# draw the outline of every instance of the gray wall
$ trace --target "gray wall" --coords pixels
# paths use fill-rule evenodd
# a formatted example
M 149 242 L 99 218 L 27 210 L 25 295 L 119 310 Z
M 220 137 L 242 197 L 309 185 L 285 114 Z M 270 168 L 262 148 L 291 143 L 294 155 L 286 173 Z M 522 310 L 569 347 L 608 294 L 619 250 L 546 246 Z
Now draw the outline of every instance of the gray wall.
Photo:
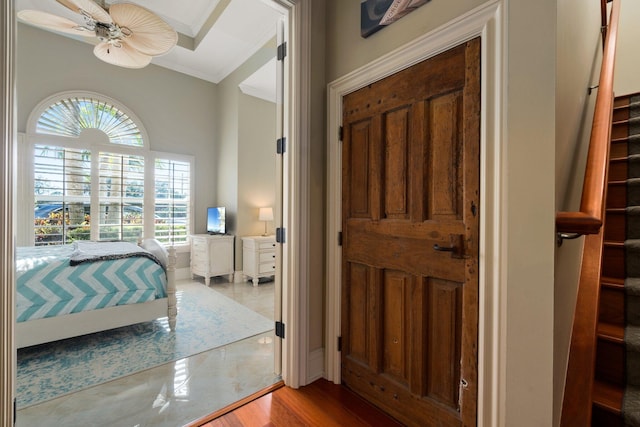
M 249 232 L 252 212 L 245 211 L 249 206 L 245 195 L 241 195 L 242 190 L 250 189 L 252 185 L 265 179 L 268 172 L 262 171 L 253 178 L 250 171 L 251 161 L 244 154 L 256 150 L 266 155 L 275 162 L 275 148 L 267 155 L 265 147 L 275 142 L 275 108 L 271 111 L 268 106 L 248 101 L 248 97 L 241 92 L 237 86 L 276 55 L 276 44 L 275 37 L 237 69 L 218 84 L 217 110 L 219 114 L 218 120 L 219 126 L 216 131 L 217 149 L 216 157 L 217 181 L 217 204 L 227 206 L 227 216 L 230 223 L 229 233 L 236 235 L 235 270 L 242 270 L 242 245 L 240 236 Z M 272 183 L 260 188 L 275 188 L 275 174 L 268 178 Z M 275 192 L 264 196 L 265 202 L 273 200 Z M 265 114 L 269 117 L 258 117 L 257 114 Z M 254 206 L 262 201 L 256 199 Z M 253 138 L 257 135 L 262 135 L 262 138 Z M 253 125 L 253 130 L 246 129 Z
M 238 115 L 239 119 L 238 144 L 239 151 L 238 156 L 238 189 L 237 242 L 241 236 L 256 235 L 263 235 L 265 228 L 265 223 L 258 220 L 258 208 L 263 207 L 274 207 L 276 195 L 276 107 L 274 103 L 240 93 Z M 274 221 L 266 223 L 268 234 L 275 234 Z
M 640 55 L 638 55 L 638 40 L 640 40 L 640 27 L 638 23 L 640 20 L 640 3 L 633 0 L 621 0 L 618 46 L 617 53 L 614 91 L 617 96 L 631 94 L 640 92 L 640 78 L 638 78 L 638 70 L 640 70 Z

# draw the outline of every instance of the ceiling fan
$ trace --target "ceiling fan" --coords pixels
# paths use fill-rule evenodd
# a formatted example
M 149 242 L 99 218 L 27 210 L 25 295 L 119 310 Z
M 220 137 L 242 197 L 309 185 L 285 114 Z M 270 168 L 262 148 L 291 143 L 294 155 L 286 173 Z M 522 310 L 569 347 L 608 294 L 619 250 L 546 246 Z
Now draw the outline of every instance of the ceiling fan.
M 159 17 L 147 9 L 131 3 L 120 3 L 112 4 L 107 8 L 102 0 L 102 6 L 91 0 L 55 0 L 82 17 L 83 23 L 79 24 L 64 17 L 37 10 L 23 10 L 18 12 L 18 17 L 26 22 L 41 27 L 65 33 L 87 37 L 96 37 L 99 41 L 93 51 L 96 57 L 110 64 L 128 68 L 142 68 L 149 64 L 153 56 L 161 55 L 167 52 L 177 43 L 178 35 L 172 27 Z

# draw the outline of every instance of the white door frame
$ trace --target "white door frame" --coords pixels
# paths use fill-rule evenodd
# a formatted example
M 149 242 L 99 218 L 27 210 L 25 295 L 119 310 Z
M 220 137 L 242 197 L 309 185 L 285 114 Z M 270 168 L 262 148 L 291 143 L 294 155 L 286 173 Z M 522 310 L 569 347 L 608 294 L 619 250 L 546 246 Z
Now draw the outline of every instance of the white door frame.
M 0 106 L 2 133 L 2 148 L 0 152 L 0 218 L 0 365 L 1 372 L 0 377 L 0 426 L 9 427 L 13 425 L 13 407 L 15 383 L 15 369 L 16 365 L 13 333 L 14 315 L 14 288 L 13 284 L 14 256 L 13 198 L 15 185 L 14 150 L 16 137 L 15 120 L 15 49 L 16 27 L 13 1 L 4 1 L 0 7 L 0 25 L 3 29 L 0 33 L 0 73 L 2 80 L 0 95 L 1 102 Z
M 287 42 L 287 58 L 284 73 L 284 108 L 282 120 L 287 149 L 282 158 L 283 178 L 282 225 L 285 229 L 285 242 L 282 246 L 282 320 L 285 325 L 285 337 L 282 350 L 282 377 L 286 385 L 296 388 L 308 383 L 307 367 L 309 354 L 308 345 L 308 304 L 309 210 L 309 190 L 310 96 L 311 2 L 304 0 L 270 0 L 288 10 L 288 23 L 285 27 L 285 38 Z
M 290 57 L 285 74 L 288 78 L 285 89 L 284 127 L 287 138 L 287 152 L 283 158 L 284 176 L 283 225 L 287 231 L 287 239 L 282 249 L 283 259 L 282 275 L 283 285 L 283 320 L 287 326 L 283 349 L 282 377 L 285 383 L 293 388 L 306 384 L 308 351 L 307 339 L 308 331 L 308 224 L 309 208 L 308 193 L 309 135 L 310 119 L 309 98 L 310 88 L 311 6 L 308 0 L 270 0 L 271 3 L 285 9 L 288 15 L 288 53 Z M 2 147 L 0 151 L 0 259 L 0 363 L 2 383 L 0 387 L 0 427 L 9 427 L 13 425 L 13 403 L 15 395 L 15 373 L 16 369 L 14 335 L 14 218 L 15 157 L 14 153 L 16 137 L 15 84 L 16 21 L 13 1 L 3 1 L 0 7 L 0 73 L 2 77 L 1 95 Z
M 503 138 L 502 103 L 505 90 L 503 79 L 503 44 L 504 40 L 501 1 L 490 1 L 451 22 L 328 84 L 328 113 L 327 230 L 326 337 L 326 377 L 337 384 L 341 381 L 341 365 L 337 339 L 340 335 L 341 295 L 341 251 L 337 237 L 341 227 L 341 192 L 342 144 L 338 141 L 339 129 L 342 122 L 342 98 L 347 94 L 476 37 L 481 36 L 481 110 L 480 207 L 479 296 L 478 425 L 499 425 L 502 409 L 500 390 L 505 377 L 499 362 L 503 359 L 505 337 L 501 302 L 505 292 L 500 285 L 500 271 L 504 268 L 499 257 L 501 250 L 500 226 L 504 213 L 499 206 L 501 187 L 499 176 L 504 167 L 502 160 Z

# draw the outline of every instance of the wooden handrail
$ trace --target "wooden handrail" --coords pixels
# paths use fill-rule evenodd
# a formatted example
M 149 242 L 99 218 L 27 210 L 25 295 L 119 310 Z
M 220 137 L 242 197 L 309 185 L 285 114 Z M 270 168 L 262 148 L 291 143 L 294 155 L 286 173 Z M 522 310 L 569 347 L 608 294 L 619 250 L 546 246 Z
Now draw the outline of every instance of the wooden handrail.
M 567 369 L 560 427 L 591 426 L 593 388 L 595 367 L 599 306 L 600 284 L 604 238 L 603 220 L 605 209 L 610 139 L 613 109 L 613 79 L 619 15 L 619 0 L 614 0 L 612 5 L 609 28 L 606 33 L 605 48 L 597 97 L 587 162 L 580 212 L 559 212 L 556 217 L 557 232 L 587 234 L 584 243 Z
M 598 93 L 596 101 L 587 159 L 581 203 L 579 212 L 557 212 L 556 217 L 556 229 L 558 233 L 597 234 L 603 224 L 609 149 L 611 130 L 614 98 L 613 85 L 619 14 L 619 0 L 614 0 L 612 6 L 609 26 L 606 39 L 602 62 Z

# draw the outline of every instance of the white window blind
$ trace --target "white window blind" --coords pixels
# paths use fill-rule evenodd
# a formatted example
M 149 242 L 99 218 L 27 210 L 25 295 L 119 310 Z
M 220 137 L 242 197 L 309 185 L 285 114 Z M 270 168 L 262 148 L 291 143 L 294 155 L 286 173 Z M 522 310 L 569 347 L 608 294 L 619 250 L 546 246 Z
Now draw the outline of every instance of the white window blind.
M 116 240 L 135 241 L 142 235 L 144 216 L 144 157 L 135 155 L 100 152 L 99 162 L 99 240 Z
M 191 184 L 191 174 L 189 162 L 158 158 L 155 162 L 154 178 L 155 176 L 155 238 L 166 244 L 186 244 L 189 231 Z
M 34 145 L 34 186 L 35 212 L 34 232 L 36 245 L 43 245 L 69 243 L 75 240 L 84 240 L 89 239 L 90 231 L 90 222 L 89 207 L 91 192 L 91 156 L 89 151 L 42 145 Z

